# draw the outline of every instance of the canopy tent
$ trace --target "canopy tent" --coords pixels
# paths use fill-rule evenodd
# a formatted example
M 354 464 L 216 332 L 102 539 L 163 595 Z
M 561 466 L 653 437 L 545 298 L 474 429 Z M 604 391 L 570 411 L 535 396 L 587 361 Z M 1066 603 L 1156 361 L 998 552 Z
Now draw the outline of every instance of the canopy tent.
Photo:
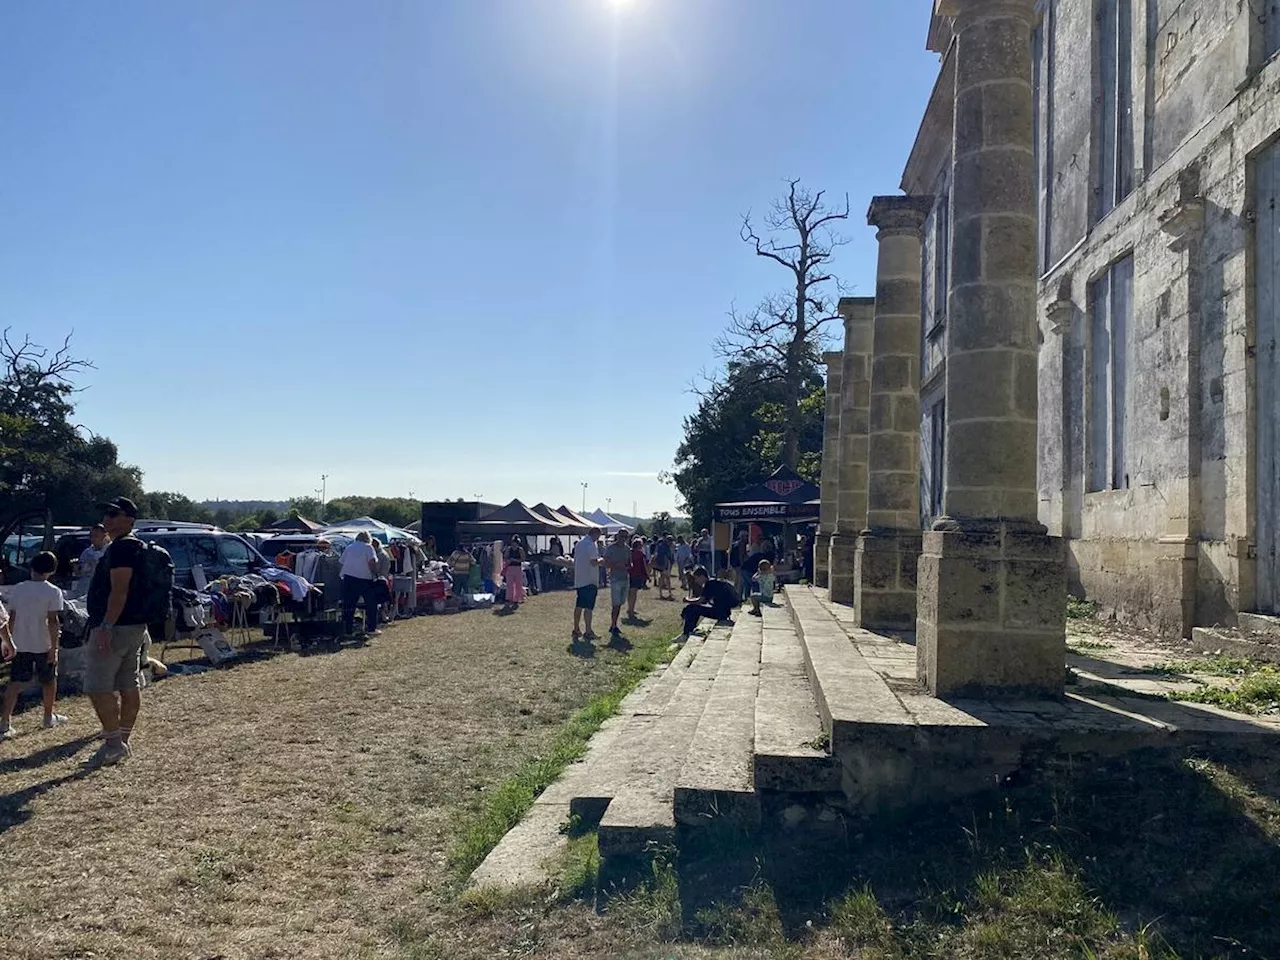
M 611 534 L 615 533 L 621 530 L 630 531 L 634 529 L 629 525 L 621 522 L 606 513 L 602 509 L 597 509 L 585 517 L 597 525 L 604 531 Z
M 713 511 L 713 520 L 727 523 L 758 521 L 789 523 L 817 522 L 819 513 L 820 491 L 817 486 L 805 480 L 789 467 L 782 465 L 764 482 L 749 487 L 731 500 L 715 504 Z
M 583 527 L 583 533 L 589 532 L 590 528 L 595 527 L 603 528 L 599 523 L 586 517 L 567 507 L 562 505 L 555 510 L 558 514 L 569 519 Z
M 325 536 L 341 535 L 354 538 L 357 533 L 363 531 L 385 543 L 396 541 L 409 541 L 415 543 L 422 542 L 416 535 L 408 531 L 385 523 L 370 517 L 360 517 L 327 527 L 322 531 Z
M 590 528 L 589 524 L 584 526 L 557 512 L 544 503 L 540 503 L 531 508 L 533 512 L 553 523 L 559 524 L 563 533 L 580 535 L 587 533 Z
M 567 533 L 564 523 L 550 520 L 534 512 L 519 500 L 515 499 L 505 506 L 485 515 L 482 520 L 464 521 L 457 523 L 458 533 L 492 540 L 519 534 L 529 536 L 552 535 L 558 533 Z
M 268 529 L 276 531 L 294 531 L 306 533 L 317 533 L 324 529 L 324 525 L 301 516 L 295 516 L 281 519 L 269 525 Z

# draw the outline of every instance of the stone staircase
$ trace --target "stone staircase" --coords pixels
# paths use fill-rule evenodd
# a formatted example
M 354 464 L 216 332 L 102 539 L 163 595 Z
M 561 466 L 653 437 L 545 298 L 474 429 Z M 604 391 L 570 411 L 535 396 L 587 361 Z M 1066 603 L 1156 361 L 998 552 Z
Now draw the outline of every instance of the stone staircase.
M 472 882 L 501 884 L 511 876 L 526 884 L 564 842 L 561 827 L 572 816 L 580 829 L 596 829 L 604 874 L 624 877 L 656 850 L 678 847 L 705 827 L 750 832 L 849 815 L 864 816 L 988 790 L 1021 767 L 1057 753 L 1115 754 L 1147 746 L 1186 748 L 1219 737 L 1276 738 L 1280 724 L 1248 719 L 1206 707 L 1124 695 L 1070 693 L 1061 701 L 942 701 L 929 696 L 916 682 L 914 645 L 857 628 L 850 608 L 830 603 L 824 590 L 789 585 L 777 605 L 756 619 L 741 609 L 735 626 L 714 626 L 704 639 L 692 637 L 668 667 L 629 697 L 622 712 L 594 738 L 589 752 L 539 798 L 532 813 L 492 853 Z
M 1192 633 L 1192 646 L 1196 652 L 1205 654 L 1224 653 L 1272 663 L 1280 663 L 1280 617 L 1251 613 L 1239 613 L 1237 628 L 1213 627 L 1194 627 Z

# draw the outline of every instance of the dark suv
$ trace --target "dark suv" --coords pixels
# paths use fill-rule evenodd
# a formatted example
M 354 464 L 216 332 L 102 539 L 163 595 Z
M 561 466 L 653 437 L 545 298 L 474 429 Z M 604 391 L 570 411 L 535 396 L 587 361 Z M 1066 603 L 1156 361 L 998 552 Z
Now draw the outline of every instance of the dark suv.
M 175 567 L 175 584 L 182 587 L 193 588 L 192 570 L 196 565 L 202 568 L 207 580 L 213 580 L 223 576 L 240 576 L 271 565 L 242 536 L 209 526 L 185 524 L 164 525 L 156 524 L 136 527 L 133 533 L 141 540 L 154 543 L 169 552 Z

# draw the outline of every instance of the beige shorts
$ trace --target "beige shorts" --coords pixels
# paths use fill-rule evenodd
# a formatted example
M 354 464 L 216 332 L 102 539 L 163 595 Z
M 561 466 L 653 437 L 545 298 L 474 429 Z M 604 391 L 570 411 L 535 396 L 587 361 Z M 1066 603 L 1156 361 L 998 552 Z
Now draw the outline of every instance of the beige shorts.
M 146 625 L 119 625 L 112 628 L 109 649 L 104 651 L 99 649 L 92 632 L 86 648 L 86 670 L 83 690 L 87 694 L 102 694 L 140 689 L 139 660 L 142 649 L 149 639 Z

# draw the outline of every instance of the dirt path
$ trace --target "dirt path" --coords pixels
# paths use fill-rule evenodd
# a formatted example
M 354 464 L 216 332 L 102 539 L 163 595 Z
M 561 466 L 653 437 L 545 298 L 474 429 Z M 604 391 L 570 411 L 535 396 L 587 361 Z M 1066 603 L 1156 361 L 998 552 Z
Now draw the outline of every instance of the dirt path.
M 286 655 L 159 683 L 148 690 L 130 762 L 83 777 L 77 763 L 92 750 L 93 712 L 82 698 L 63 703 L 73 722 L 57 731 L 36 731 L 38 715 L 30 711 L 15 719 L 25 735 L 0 747 L 0 856 L 8 867 L 0 903 L 0 955 L 17 960 L 60 958 L 322 958 L 436 956 L 436 948 L 422 945 L 425 923 L 457 942 L 444 955 L 462 956 L 472 952 L 449 904 L 447 854 L 461 821 L 482 806 L 487 792 L 540 751 L 574 710 L 613 684 L 628 654 L 601 646 L 589 658 L 569 652 L 570 593 L 535 596 L 520 612 L 507 618 L 484 611 L 396 623 L 366 648 L 308 656 Z M 640 607 L 656 619 L 627 635 L 639 646 L 677 633 L 678 604 L 659 603 L 647 592 Z

